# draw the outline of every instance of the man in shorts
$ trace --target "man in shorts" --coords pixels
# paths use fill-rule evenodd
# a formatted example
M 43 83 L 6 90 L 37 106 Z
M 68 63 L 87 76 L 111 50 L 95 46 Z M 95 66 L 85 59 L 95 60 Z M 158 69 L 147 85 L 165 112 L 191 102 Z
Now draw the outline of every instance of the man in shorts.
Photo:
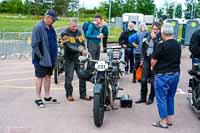
M 32 50 L 32 63 L 34 64 L 36 81 L 35 79 L 36 93 L 35 103 L 37 107 L 43 108 L 46 106 L 41 98 L 41 94 L 42 84 L 44 85 L 45 92 L 44 101 L 50 103 L 58 103 L 57 99 L 52 98 L 50 95 L 50 88 L 52 71 L 56 61 L 57 55 L 57 42 L 56 33 L 52 25 L 57 19 L 56 11 L 52 10 L 48 10 L 45 14 L 44 18 L 37 24 L 35 26 L 33 29 L 32 34 L 32 44 L 31 42 Z

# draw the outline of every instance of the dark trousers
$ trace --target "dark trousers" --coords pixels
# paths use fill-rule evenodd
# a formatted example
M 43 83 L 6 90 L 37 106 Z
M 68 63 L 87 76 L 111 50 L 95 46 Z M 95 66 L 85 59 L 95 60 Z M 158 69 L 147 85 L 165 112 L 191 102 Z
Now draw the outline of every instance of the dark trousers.
M 192 60 L 192 64 L 199 63 L 200 63 L 200 59 L 198 58 L 193 57 Z
M 150 82 L 151 86 L 151 90 L 150 92 L 149 99 L 154 100 L 155 95 L 154 86 L 154 75 L 150 68 L 151 64 L 150 65 L 151 57 L 149 56 L 147 57 L 145 57 L 144 60 L 142 67 L 142 72 L 141 87 L 141 97 L 142 99 L 146 99 L 147 98 L 148 88 L 148 82 Z
M 140 54 L 134 54 L 134 61 L 133 62 L 134 66 L 133 75 L 133 79 L 135 79 L 136 75 L 136 71 L 140 64 L 140 60 L 141 62 L 140 58 Z
M 98 44 L 93 44 L 89 43 L 87 44 L 88 50 L 88 52 L 91 54 L 92 58 L 92 59 L 97 60 L 99 60 L 100 56 L 100 45 Z M 92 63 L 88 64 L 87 70 L 88 69 L 94 69 L 94 67 L 95 63 Z
M 67 96 L 72 96 L 73 90 L 72 82 L 74 73 L 75 70 L 76 72 L 76 74 L 79 75 L 80 71 L 80 65 L 78 59 L 77 61 L 67 60 L 66 59 L 65 70 L 65 84 L 66 96 L 69 97 Z M 86 82 L 83 80 L 79 79 L 79 88 L 80 98 L 82 98 L 86 96 Z
M 130 67 L 130 72 L 133 72 L 133 68 L 134 64 L 133 59 L 134 58 L 133 53 L 133 49 L 132 48 L 128 48 L 126 49 L 125 50 L 125 55 L 124 59 L 126 64 L 125 65 L 125 70 L 127 73 Z
M 104 52 L 106 52 L 107 44 L 107 42 L 108 36 L 104 36 L 103 41 L 103 48 Z

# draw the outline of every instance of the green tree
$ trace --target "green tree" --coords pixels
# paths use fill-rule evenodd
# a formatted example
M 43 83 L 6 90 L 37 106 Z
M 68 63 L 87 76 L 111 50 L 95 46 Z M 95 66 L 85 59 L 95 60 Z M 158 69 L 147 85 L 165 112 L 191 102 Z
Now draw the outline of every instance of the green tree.
M 59 15 L 65 16 L 69 15 L 68 14 L 69 3 L 72 1 L 70 0 L 55 0 L 55 9 Z
M 182 18 L 182 5 L 180 4 L 178 4 L 175 10 L 175 17 L 178 18 Z
M 109 12 L 108 14 L 109 10 L 109 5 L 107 1 L 103 1 L 105 2 L 101 2 L 99 8 L 99 13 L 103 15 L 103 16 L 107 16 L 108 17 Z
M 121 16 L 123 12 L 122 13 L 123 4 L 123 0 L 114 0 L 116 1 L 112 1 L 111 4 L 112 4 L 111 11 L 111 16 L 114 17 L 118 17 L 119 16 L 120 17 Z
M 71 11 L 73 14 L 73 16 L 78 16 L 78 9 L 79 5 L 77 4 L 79 4 L 78 0 L 71 0 L 68 7 L 68 11 Z
M 174 10 L 174 5 L 170 5 L 168 9 L 167 10 L 167 14 L 168 14 L 170 18 L 173 18 Z
M 162 9 L 159 9 L 157 12 L 157 17 L 160 19 L 162 17 L 163 13 L 164 13 Z
M 0 7 L 1 7 L 0 10 L 1 13 L 7 13 L 9 10 L 9 6 L 7 5 L 9 5 L 8 1 L 2 1 Z
M 145 15 L 153 15 L 154 13 L 155 7 L 154 0 L 137 0 L 137 6 L 136 4 L 138 14 L 139 13 L 143 13 Z
M 35 0 L 35 2 L 31 4 L 31 13 L 34 15 L 38 15 L 36 16 L 40 15 L 44 15 L 44 14 L 48 8 L 49 7 L 45 4 L 41 3 L 41 0 Z
M 186 19 L 190 19 L 191 17 L 191 11 L 192 7 L 191 4 L 187 4 L 186 7 L 185 13 L 185 17 Z
M 122 14 L 125 13 L 132 13 L 137 11 L 137 2 L 136 1 L 138 0 L 125 0 L 122 7 Z
M 5 0 L 1 2 L 1 5 L 0 12 L 7 13 L 22 13 L 23 11 L 23 5 L 22 0 Z
M 197 1 L 199 2 L 195 4 L 194 8 L 195 18 L 200 18 L 200 1 Z

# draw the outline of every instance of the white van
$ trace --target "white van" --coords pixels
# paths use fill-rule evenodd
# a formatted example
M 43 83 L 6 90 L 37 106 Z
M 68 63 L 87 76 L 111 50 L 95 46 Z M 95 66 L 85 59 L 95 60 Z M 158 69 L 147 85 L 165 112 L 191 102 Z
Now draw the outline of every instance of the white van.
M 137 23 L 145 21 L 144 20 L 144 14 L 140 13 L 124 13 L 122 16 L 122 18 L 123 22 L 136 21 Z

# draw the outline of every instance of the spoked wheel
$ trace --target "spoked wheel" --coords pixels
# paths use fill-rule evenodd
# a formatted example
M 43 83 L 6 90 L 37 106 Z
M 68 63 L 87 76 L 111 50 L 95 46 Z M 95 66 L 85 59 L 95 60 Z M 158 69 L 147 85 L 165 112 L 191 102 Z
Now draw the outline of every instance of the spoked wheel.
M 54 68 L 54 83 L 57 84 L 58 82 L 58 74 L 59 76 L 58 71 L 58 67 L 59 69 L 58 65 L 58 61 L 57 61 Z
M 104 117 L 104 98 L 103 94 L 95 94 L 94 97 L 94 107 L 93 111 L 94 115 L 94 122 L 97 127 L 98 127 L 102 126 Z

